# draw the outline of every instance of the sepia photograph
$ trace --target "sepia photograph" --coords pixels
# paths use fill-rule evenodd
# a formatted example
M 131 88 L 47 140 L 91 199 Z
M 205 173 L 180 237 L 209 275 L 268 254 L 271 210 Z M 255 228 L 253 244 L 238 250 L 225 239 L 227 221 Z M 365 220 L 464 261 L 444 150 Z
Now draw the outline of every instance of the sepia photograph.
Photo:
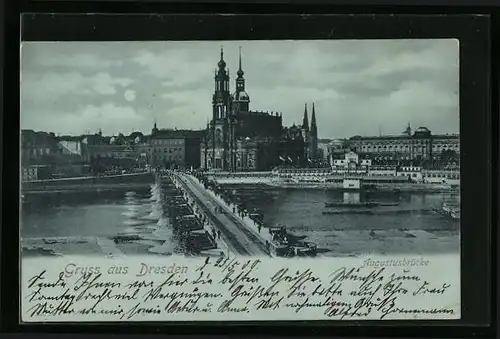
M 70 255 L 124 257 L 141 255 L 202 257 L 241 256 L 276 258 L 356 257 L 370 255 L 419 255 L 448 254 L 460 259 L 459 41 L 452 39 L 414 39 L 410 40 L 367 40 L 116 42 L 23 42 L 21 52 L 21 257 L 62 257 Z

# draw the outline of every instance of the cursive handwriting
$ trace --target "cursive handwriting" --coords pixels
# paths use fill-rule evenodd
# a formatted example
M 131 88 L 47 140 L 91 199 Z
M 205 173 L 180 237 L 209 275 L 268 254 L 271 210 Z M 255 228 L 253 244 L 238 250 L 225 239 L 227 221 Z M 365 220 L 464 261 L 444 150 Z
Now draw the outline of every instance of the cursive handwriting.
M 101 267 L 95 264 L 81 265 L 73 263 L 54 269 L 48 267 L 27 276 L 23 286 L 23 315 L 29 319 L 54 319 L 130 321 L 193 320 L 253 320 L 366 319 L 451 318 L 459 316 L 459 309 L 442 305 L 457 304 L 459 295 L 452 281 L 432 278 L 432 270 L 425 274 L 419 271 L 433 265 L 368 265 L 366 261 L 356 266 L 341 266 L 333 267 L 326 265 L 313 266 L 314 261 L 296 261 L 289 265 L 276 265 L 270 260 L 232 258 L 224 256 L 215 258 L 209 257 L 187 263 L 180 260 L 174 263 L 142 262 L 113 263 L 110 267 Z

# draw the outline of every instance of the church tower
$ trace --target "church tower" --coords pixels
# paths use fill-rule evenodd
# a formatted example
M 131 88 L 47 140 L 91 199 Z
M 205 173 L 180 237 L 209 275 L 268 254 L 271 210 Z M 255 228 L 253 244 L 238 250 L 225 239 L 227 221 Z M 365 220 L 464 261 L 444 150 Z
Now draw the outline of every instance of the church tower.
M 315 109 L 314 102 L 312 108 L 311 125 L 309 135 L 309 155 L 310 159 L 317 159 L 318 139 L 317 125 L 316 122 Z
M 228 124 L 230 109 L 229 75 L 229 71 L 226 68 L 226 63 L 224 60 L 223 48 L 221 47 L 220 61 L 218 63 L 218 69 L 216 69 L 214 78 L 215 82 L 215 89 L 212 101 L 213 109 L 212 142 L 212 168 L 223 169 L 227 169 L 228 145 Z
M 236 90 L 233 95 L 233 107 L 235 111 L 236 115 L 240 112 L 249 112 L 249 105 L 250 99 L 248 95 L 245 90 L 245 85 L 244 72 L 242 68 L 241 47 L 240 45 L 239 54 L 239 68 L 237 72 L 236 85 Z
M 242 66 L 241 45 L 239 48 L 239 66 L 236 79 L 236 89 L 231 98 L 231 115 L 229 119 L 229 139 L 228 141 L 230 150 L 229 151 L 228 158 L 229 170 L 235 170 L 237 166 L 237 136 L 238 138 L 237 128 L 241 113 L 249 113 L 249 105 L 250 99 L 245 90 L 245 84 L 244 73 Z
M 301 128 L 301 135 L 304 142 L 304 158 L 306 162 L 309 157 L 309 141 L 308 143 L 309 137 L 309 124 L 308 119 L 307 102 L 305 105 L 304 111 L 303 120 Z
M 158 131 L 156 119 L 154 121 L 154 125 L 151 132 L 152 135 L 156 134 Z
M 304 140 L 307 140 L 309 132 L 308 112 L 307 109 L 307 102 L 305 105 L 303 120 L 302 125 L 302 135 Z

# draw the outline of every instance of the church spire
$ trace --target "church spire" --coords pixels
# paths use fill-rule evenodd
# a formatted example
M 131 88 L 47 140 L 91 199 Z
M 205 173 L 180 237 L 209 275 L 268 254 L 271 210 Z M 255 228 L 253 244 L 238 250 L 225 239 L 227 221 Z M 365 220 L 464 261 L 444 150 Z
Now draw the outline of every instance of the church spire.
M 412 130 L 410 122 L 409 121 L 407 127 L 403 133 L 404 134 L 406 134 L 410 136 L 412 134 Z
M 155 117 L 154 121 L 154 125 L 152 131 L 153 134 L 157 132 L 158 131 L 156 119 Z
M 308 156 L 313 160 L 317 158 L 318 142 L 318 137 L 316 119 L 314 102 L 312 108 L 311 125 L 309 134 L 308 145 Z
M 242 69 L 242 65 L 241 50 L 242 47 L 240 45 L 239 50 L 239 68 L 237 72 L 237 74 L 239 78 L 243 77 L 244 73 Z
M 236 91 L 234 99 L 239 102 L 249 102 L 249 98 L 247 93 L 245 91 L 245 81 L 244 76 L 243 78 L 244 73 L 242 69 L 241 46 L 240 45 L 239 50 L 239 68 L 237 72 L 236 83 Z M 246 104 L 241 107 L 242 110 L 248 111 L 249 108 L 248 108 Z
M 226 62 L 224 60 L 224 55 L 223 46 L 221 46 L 220 59 L 219 63 L 218 61 L 219 70 L 221 70 L 225 69 L 226 65 Z
M 306 102 L 305 107 L 303 119 L 302 128 L 308 131 L 309 130 L 308 115 L 307 108 L 307 104 Z
M 311 132 L 314 133 L 312 134 L 317 133 L 317 127 L 316 122 L 315 109 L 314 102 L 312 108 L 311 125 Z

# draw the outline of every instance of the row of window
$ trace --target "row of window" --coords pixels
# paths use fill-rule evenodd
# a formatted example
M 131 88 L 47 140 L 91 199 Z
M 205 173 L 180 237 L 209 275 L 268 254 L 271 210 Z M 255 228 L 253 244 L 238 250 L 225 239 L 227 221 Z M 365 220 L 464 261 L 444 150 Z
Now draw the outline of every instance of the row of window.
M 401 160 L 410 160 L 413 158 L 411 157 L 408 156 L 404 157 L 386 156 L 381 156 L 377 157 L 374 157 L 370 160 L 375 161 L 383 161 L 394 160 L 392 161 Z M 422 159 L 422 155 L 418 155 L 412 157 L 416 159 Z M 437 156 L 432 156 L 433 160 L 437 160 L 440 158 Z
M 174 147 L 176 148 L 165 148 L 163 149 L 163 153 L 169 153 L 178 152 L 182 152 L 183 150 L 183 148 L 179 147 L 180 148 Z M 162 153 L 162 150 L 159 148 L 154 148 L 153 151 L 153 153 Z
M 184 144 L 184 139 L 155 139 L 151 142 L 156 145 L 162 144 L 160 145 L 180 145 Z
M 337 164 L 342 164 L 355 163 L 358 161 L 354 160 L 334 160 L 334 163 Z M 363 164 L 367 165 L 371 163 L 371 161 L 369 160 L 361 160 L 360 163 Z
M 402 167 L 401 170 L 404 171 L 408 171 L 410 172 L 415 171 L 419 172 L 417 171 L 421 171 L 421 167 L 417 167 L 419 166 L 415 167 Z
M 155 156 L 155 159 L 158 160 L 171 160 L 169 161 L 177 160 L 179 161 L 183 159 L 182 156 L 173 156 L 171 155 L 167 156 L 163 156 L 159 155 L 161 156 Z
M 411 146 L 407 145 L 388 145 L 390 146 L 384 145 L 363 145 L 362 144 L 361 149 L 366 150 L 376 150 L 399 151 L 409 151 Z M 460 146 L 458 145 L 432 145 L 432 150 L 437 151 L 455 150 L 459 150 Z M 413 150 L 421 151 L 425 151 L 428 147 L 417 146 L 413 146 Z
M 35 174 L 23 174 L 22 177 L 22 181 L 34 181 L 38 179 L 37 175 Z
M 221 81 L 215 81 L 215 91 L 229 91 L 229 82 L 225 80 Z
M 393 147 L 388 147 L 388 148 L 380 146 L 379 148 L 375 147 L 371 148 L 367 147 L 364 147 L 360 148 L 364 151 L 369 152 L 403 152 L 407 153 L 414 152 L 420 152 L 424 153 L 430 150 L 427 148 L 415 147 L 411 149 L 408 147 L 403 148 L 403 146 L 391 148 Z M 459 152 L 459 147 L 453 148 L 445 148 L 441 149 L 433 147 L 432 150 L 434 152 L 455 151 Z
M 350 175 L 368 176 L 391 175 L 395 176 L 396 175 L 404 176 L 414 178 L 418 178 L 418 173 L 404 173 L 400 172 L 396 173 L 395 171 L 391 173 L 366 173 L 364 172 L 350 173 Z M 431 174 L 423 174 L 422 177 L 425 178 L 438 178 L 459 179 L 461 176 L 457 173 L 433 173 Z M 305 173 L 299 173 L 301 172 L 293 174 L 280 173 L 279 177 L 286 178 L 291 178 L 301 174 L 304 176 L 327 175 L 331 174 L 322 172 L 316 173 L 311 172 Z M 337 173 L 330 173 L 340 175 L 345 173 Z
M 29 150 L 28 152 L 35 156 L 40 155 L 47 155 L 51 153 L 50 150 L 50 148 L 39 148 L 41 149 L 37 149 Z
M 460 179 L 460 175 L 456 173 L 457 174 L 439 174 L 433 173 L 431 174 L 423 174 L 422 177 L 425 178 L 439 178 L 456 179 Z
M 32 175 L 37 173 L 37 169 L 32 167 L 30 168 L 24 168 L 22 169 L 23 175 Z
M 132 157 L 136 156 L 136 154 L 123 152 L 116 153 L 108 152 L 110 153 L 106 153 L 102 152 L 104 153 L 93 153 L 95 154 L 91 155 L 91 158 L 115 158 L 125 158 Z
M 362 141 L 352 141 L 349 143 L 356 144 L 367 144 L 371 145 L 376 144 L 388 144 L 392 145 L 397 144 L 395 145 L 404 144 L 412 144 L 416 145 L 429 144 L 431 143 L 437 145 L 456 145 L 460 143 L 460 139 L 455 139 L 451 140 L 449 139 L 445 140 L 441 139 L 406 139 L 404 140 L 398 140 L 386 141 L 380 140 L 372 141 L 368 140 Z M 339 144 L 341 143 L 336 143 Z

